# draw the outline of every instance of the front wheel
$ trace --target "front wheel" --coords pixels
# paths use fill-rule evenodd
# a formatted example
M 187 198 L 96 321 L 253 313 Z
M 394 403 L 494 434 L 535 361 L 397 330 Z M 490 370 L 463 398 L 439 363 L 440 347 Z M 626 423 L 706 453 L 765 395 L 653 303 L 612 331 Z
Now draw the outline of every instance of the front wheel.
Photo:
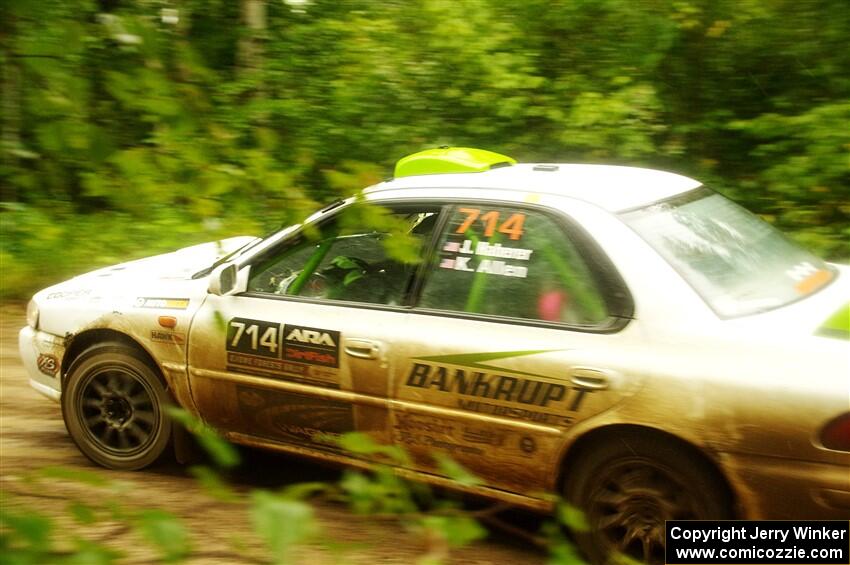
M 64 422 L 73 440 L 83 453 L 96 463 L 112 469 L 133 470 L 140 469 L 154 463 L 168 447 L 171 437 L 171 423 L 164 409 L 170 402 L 169 396 L 156 371 L 137 350 L 119 343 L 107 343 L 94 346 L 82 353 L 72 364 L 62 392 L 61 403 Z
M 663 438 L 639 434 L 624 434 L 582 453 L 566 479 L 565 494 L 567 501 L 585 512 L 590 531 L 576 534 L 577 543 L 592 563 L 605 563 L 618 553 L 645 563 L 662 564 L 665 560 L 665 520 L 707 520 L 728 519 L 732 517 L 731 503 L 726 485 L 717 473 L 688 448 Z

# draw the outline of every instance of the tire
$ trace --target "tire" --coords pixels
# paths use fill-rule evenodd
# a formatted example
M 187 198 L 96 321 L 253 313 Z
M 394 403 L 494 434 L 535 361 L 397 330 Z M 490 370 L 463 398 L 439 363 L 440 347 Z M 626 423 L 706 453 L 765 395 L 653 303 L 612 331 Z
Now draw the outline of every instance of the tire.
M 600 564 L 609 562 L 618 552 L 641 562 L 664 564 L 665 520 L 680 519 L 703 520 L 728 519 L 733 516 L 731 499 L 725 482 L 694 450 L 665 438 L 641 433 L 625 433 L 582 452 L 566 478 L 565 495 L 567 502 L 583 510 L 590 529 L 585 533 L 574 532 L 575 541 L 591 563 Z
M 83 453 L 94 462 L 107 468 L 125 470 L 137 470 L 153 464 L 169 446 L 173 429 L 164 408 L 171 403 L 169 395 L 157 371 L 138 350 L 115 341 L 93 346 L 85 351 L 72 363 L 62 391 L 61 404 L 65 425 L 72 439 Z

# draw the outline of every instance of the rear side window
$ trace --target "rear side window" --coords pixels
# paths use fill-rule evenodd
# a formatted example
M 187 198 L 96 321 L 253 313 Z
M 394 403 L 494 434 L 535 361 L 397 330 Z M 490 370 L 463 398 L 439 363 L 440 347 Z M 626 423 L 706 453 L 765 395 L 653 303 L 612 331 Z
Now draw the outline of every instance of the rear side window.
M 597 325 L 609 318 L 605 302 L 584 260 L 559 223 L 547 214 L 518 207 L 461 205 L 452 210 L 450 219 L 441 235 L 436 258 L 424 283 L 419 305 L 425 308 L 580 325 Z

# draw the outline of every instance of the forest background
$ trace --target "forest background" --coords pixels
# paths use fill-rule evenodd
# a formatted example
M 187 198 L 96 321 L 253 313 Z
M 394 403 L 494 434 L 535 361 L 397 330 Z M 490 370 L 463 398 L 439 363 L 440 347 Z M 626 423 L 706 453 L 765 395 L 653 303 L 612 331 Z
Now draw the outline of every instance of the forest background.
M 0 224 L 0 298 L 18 298 L 84 270 L 231 235 L 260 233 L 304 218 L 316 206 L 390 176 L 394 161 L 410 152 L 445 144 L 487 148 L 526 161 L 584 162 L 649 166 L 694 176 L 757 213 L 820 255 L 850 263 L 850 11 L 845 0 L 525 0 L 518 2 L 487 0 L 0 0 Z

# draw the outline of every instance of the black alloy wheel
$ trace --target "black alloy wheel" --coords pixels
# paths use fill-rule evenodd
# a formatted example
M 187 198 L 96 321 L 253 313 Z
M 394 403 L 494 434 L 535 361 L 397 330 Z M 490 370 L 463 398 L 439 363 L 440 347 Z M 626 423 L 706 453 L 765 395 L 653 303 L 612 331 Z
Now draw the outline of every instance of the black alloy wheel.
M 164 410 L 170 399 L 156 369 L 150 365 L 142 353 L 131 347 L 118 343 L 108 343 L 94 346 L 85 351 L 72 365 L 62 393 L 63 419 L 72 438 L 84 454 L 97 463 L 109 468 L 130 470 L 143 468 L 155 462 L 167 448 L 171 437 L 171 423 Z
M 695 520 L 726 519 L 732 516 L 728 489 L 720 477 L 689 449 L 665 439 L 636 433 L 622 436 L 584 453 L 567 478 L 565 493 L 567 501 L 584 510 L 590 532 L 576 534 L 576 541 L 591 562 L 606 563 L 617 553 L 648 564 L 663 564 L 665 560 L 665 520 Z

